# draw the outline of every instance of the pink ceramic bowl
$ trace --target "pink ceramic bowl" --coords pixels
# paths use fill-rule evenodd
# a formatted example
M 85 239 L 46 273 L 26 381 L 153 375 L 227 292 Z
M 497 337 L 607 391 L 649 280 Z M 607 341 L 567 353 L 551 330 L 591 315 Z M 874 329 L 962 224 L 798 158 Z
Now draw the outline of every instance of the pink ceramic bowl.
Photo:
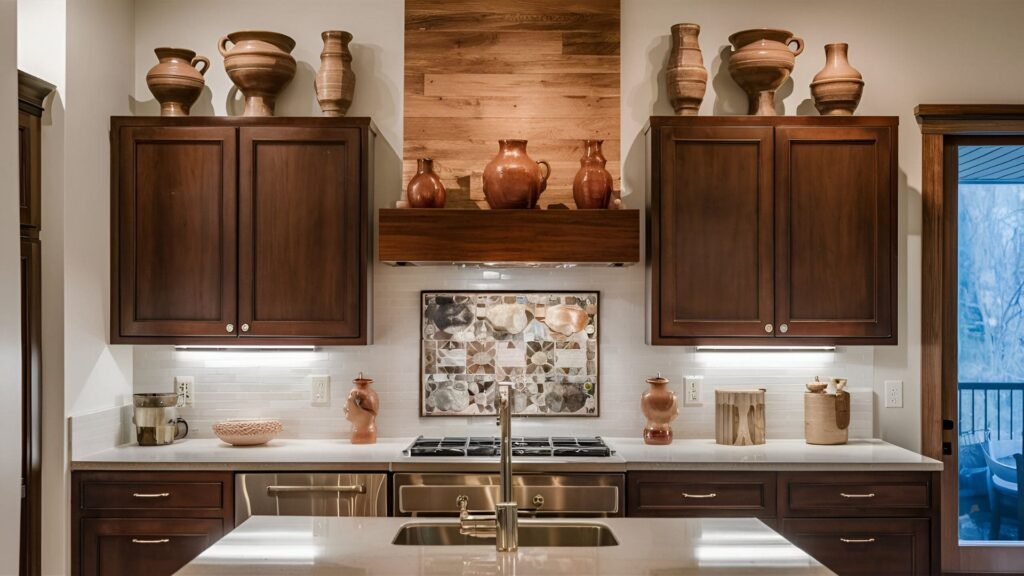
M 240 419 L 238 420 L 229 420 L 216 423 L 212 426 L 213 431 L 222 441 L 235 446 L 248 446 L 265 444 L 282 431 L 283 427 L 280 421 L 276 419 Z

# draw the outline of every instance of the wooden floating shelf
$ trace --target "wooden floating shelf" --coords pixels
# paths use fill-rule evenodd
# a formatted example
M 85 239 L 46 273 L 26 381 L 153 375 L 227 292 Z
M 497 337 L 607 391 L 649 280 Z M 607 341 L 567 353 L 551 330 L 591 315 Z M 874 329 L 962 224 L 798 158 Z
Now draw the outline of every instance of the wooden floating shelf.
M 622 266 L 638 263 L 640 253 L 640 211 L 635 209 L 609 210 L 474 210 L 452 209 L 380 209 L 379 214 L 378 239 L 380 261 L 396 265 L 473 264 L 503 266 L 603 265 Z

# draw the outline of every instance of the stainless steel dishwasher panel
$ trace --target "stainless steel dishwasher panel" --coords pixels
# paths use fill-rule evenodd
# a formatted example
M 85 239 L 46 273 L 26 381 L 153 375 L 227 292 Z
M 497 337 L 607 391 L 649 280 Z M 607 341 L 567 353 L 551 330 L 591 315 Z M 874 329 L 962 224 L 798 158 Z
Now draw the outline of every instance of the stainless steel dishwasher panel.
M 235 475 L 235 517 L 236 526 L 251 516 L 282 516 L 286 515 L 307 516 L 368 517 L 387 516 L 387 476 L 382 474 L 302 473 L 240 473 Z

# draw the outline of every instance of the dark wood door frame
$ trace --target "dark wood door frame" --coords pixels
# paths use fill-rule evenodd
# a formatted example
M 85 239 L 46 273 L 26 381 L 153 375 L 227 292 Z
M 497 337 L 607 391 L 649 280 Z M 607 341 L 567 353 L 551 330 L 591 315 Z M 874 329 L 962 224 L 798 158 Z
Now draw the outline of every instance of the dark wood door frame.
M 943 573 L 1017 573 L 1024 564 L 1024 547 L 960 547 L 958 541 L 958 480 L 956 409 L 956 345 L 957 341 L 956 298 L 957 291 L 956 168 L 957 144 L 976 138 L 978 143 L 984 143 L 985 137 L 1024 135 L 1024 105 L 922 105 L 914 109 L 922 132 L 922 191 L 923 201 L 921 371 L 922 399 L 922 453 L 943 461 L 945 468 L 942 474 L 941 559 Z

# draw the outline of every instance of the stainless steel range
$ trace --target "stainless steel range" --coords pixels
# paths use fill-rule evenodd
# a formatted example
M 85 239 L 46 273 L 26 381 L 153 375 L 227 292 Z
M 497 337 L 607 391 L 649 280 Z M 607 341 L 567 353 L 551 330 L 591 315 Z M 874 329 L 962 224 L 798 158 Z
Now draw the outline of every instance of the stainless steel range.
M 549 457 L 609 457 L 614 453 L 600 437 L 512 437 L 512 456 Z M 407 456 L 437 456 L 441 457 L 474 456 L 499 456 L 501 452 L 500 447 L 500 439 L 496 437 L 455 437 L 429 438 L 420 436 L 404 451 Z

